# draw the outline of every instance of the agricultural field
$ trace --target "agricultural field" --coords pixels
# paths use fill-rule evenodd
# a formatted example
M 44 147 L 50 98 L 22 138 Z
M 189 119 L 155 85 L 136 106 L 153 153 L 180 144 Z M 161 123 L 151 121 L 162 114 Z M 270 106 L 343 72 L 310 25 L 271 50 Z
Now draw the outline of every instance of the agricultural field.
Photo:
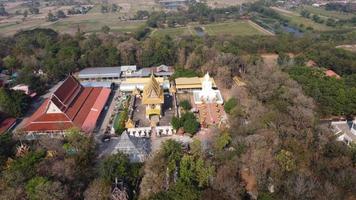
M 239 21 L 219 23 L 205 24 L 207 25 L 190 24 L 185 27 L 172 28 L 158 29 L 154 30 L 151 35 L 153 36 L 164 35 L 169 35 L 173 37 L 177 36 L 186 35 L 203 35 L 205 34 L 210 35 L 214 35 L 229 34 L 238 36 L 257 35 L 265 35 L 269 34 L 260 27 L 259 28 L 253 25 L 247 20 L 241 20 Z M 201 27 L 201 32 L 196 30 L 197 27 Z
M 272 9 L 273 9 L 279 13 L 281 15 L 290 21 L 291 24 L 297 27 L 301 25 L 302 24 L 305 28 L 308 27 L 312 27 L 314 30 L 319 31 L 328 31 L 335 30 L 335 28 L 327 26 L 328 25 L 317 23 L 315 22 L 310 19 L 305 18 L 301 16 L 300 15 L 299 13 L 287 10 L 282 9 L 280 8 L 272 7 Z
M 343 20 L 350 19 L 353 17 L 356 17 L 356 14 L 342 12 L 334 11 L 329 11 L 322 8 L 318 8 L 307 5 L 305 5 L 300 8 L 299 7 L 296 11 L 300 13 L 300 11 L 304 9 L 305 10 L 309 11 L 310 13 L 315 14 L 326 17 L 330 17 L 332 18 L 339 19 Z
M 134 32 L 143 25 L 144 25 L 144 21 L 131 21 L 133 20 L 122 21 L 119 19 L 119 15 L 111 13 L 102 14 L 100 13 L 92 14 L 80 15 L 71 17 L 64 19 L 58 21 L 50 24 L 44 27 L 53 29 L 60 32 L 67 33 L 73 33 L 77 31 L 78 25 L 81 31 L 88 32 L 99 32 L 104 25 L 109 26 L 112 32 Z
M 15 15 L 15 11 L 22 13 L 30 8 L 24 5 L 25 1 L 5 3 L 6 10 L 11 16 L 0 17 L 0 35 L 12 35 L 21 30 L 25 30 L 37 28 L 50 28 L 65 33 L 73 33 L 78 30 L 78 25 L 83 32 L 93 32 L 100 31 L 102 26 L 106 25 L 110 27 L 112 32 L 134 32 L 145 23 L 141 21 L 126 20 L 133 17 L 138 10 L 147 10 L 151 11 L 160 9 L 158 5 L 152 0 L 138 0 L 134 1 L 126 0 L 113 0 L 108 1 L 108 5 L 115 4 L 119 7 L 117 12 L 101 13 L 101 4 L 98 2 L 93 2 L 93 5 L 84 5 L 93 7 L 89 12 L 85 14 L 67 15 L 67 17 L 53 22 L 47 22 L 46 18 L 49 12 L 55 13 L 61 9 L 66 15 L 68 10 L 74 6 L 53 6 L 49 5 L 45 2 L 40 1 L 39 14 L 34 15 L 30 14 L 25 18 L 21 15 Z M 125 21 L 121 19 L 125 17 Z

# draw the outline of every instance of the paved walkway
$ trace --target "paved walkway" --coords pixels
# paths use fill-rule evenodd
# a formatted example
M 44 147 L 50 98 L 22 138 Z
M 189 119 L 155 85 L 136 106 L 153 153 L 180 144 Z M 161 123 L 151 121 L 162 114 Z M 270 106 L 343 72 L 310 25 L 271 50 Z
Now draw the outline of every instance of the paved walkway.
M 95 138 L 96 142 L 101 143 L 101 139 L 100 141 L 102 135 L 105 134 L 107 128 L 111 118 L 114 113 L 115 106 L 117 101 L 116 100 L 117 97 L 119 97 L 119 90 L 113 90 L 113 93 L 110 99 L 111 101 L 109 106 L 106 112 L 101 114 L 105 115 L 104 116 L 104 120 L 103 118 L 101 125 L 100 123 L 100 129 L 95 131 L 94 134 L 95 134 Z

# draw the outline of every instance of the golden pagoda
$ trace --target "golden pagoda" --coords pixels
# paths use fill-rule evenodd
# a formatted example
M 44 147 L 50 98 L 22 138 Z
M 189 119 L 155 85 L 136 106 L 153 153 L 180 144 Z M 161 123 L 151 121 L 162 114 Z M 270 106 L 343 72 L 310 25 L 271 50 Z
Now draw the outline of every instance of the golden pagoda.
M 146 118 L 148 118 L 152 115 L 156 115 L 161 116 L 161 106 L 164 102 L 164 96 L 162 87 L 160 85 L 153 75 L 152 73 L 149 81 L 148 81 L 144 87 L 143 92 L 142 103 L 147 106 L 146 107 Z

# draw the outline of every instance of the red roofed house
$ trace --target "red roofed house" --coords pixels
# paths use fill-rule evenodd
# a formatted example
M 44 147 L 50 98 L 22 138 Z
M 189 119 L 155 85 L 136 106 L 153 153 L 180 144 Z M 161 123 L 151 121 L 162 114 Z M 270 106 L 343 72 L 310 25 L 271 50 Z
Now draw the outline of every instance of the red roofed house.
M 332 70 L 326 70 L 325 73 L 325 75 L 329 77 L 333 77 L 337 79 L 340 79 L 340 77 L 337 73 Z
M 9 116 L 2 112 L 0 112 L 0 135 L 4 133 L 13 127 L 16 123 L 16 119 L 11 117 L 9 117 Z
M 51 96 L 51 97 L 45 100 L 44 102 L 31 117 L 29 117 L 22 128 L 23 131 L 30 133 L 63 133 L 66 129 L 74 127 L 80 128 L 83 132 L 89 133 L 93 131 L 100 114 L 104 107 L 109 97 L 111 91 L 109 88 L 95 87 L 84 87 L 72 76 L 66 77 L 66 79 Z

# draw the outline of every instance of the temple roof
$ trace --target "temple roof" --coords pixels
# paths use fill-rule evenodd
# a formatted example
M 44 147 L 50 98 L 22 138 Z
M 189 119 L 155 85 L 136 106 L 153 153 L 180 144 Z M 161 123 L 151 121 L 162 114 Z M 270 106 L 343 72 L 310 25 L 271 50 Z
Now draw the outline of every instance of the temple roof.
M 46 99 L 31 117 L 25 119 L 25 123 L 21 130 L 28 131 L 56 131 L 65 130 L 72 127 L 77 127 L 86 132 L 90 132 L 95 128 L 96 122 L 110 94 L 111 89 L 98 87 L 83 87 L 73 76 L 69 76 L 51 96 L 50 98 Z
M 143 101 L 142 99 L 143 104 L 160 104 L 164 103 L 164 99 L 163 90 L 159 83 L 158 82 L 153 75 L 152 73 L 149 81 L 148 81 L 144 87 L 143 92 Z

